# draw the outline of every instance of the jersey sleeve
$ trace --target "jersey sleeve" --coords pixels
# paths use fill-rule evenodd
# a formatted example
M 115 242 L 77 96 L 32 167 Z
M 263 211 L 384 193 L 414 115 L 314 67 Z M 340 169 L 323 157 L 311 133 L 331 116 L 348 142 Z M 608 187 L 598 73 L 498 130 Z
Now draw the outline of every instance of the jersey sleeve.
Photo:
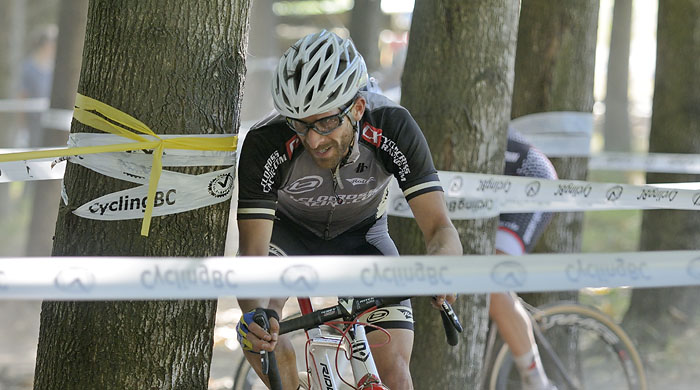
M 242 146 L 238 170 L 238 176 L 239 190 L 237 214 L 237 219 L 267 219 L 274 220 L 277 203 L 277 191 L 281 181 L 280 166 L 287 161 L 287 156 L 265 137 L 265 132 L 252 130 L 247 135 Z
M 365 122 L 362 129 L 362 139 L 375 145 L 378 149 L 379 157 L 388 171 L 395 177 L 407 201 L 421 194 L 436 191 L 443 191 L 427 142 L 420 128 L 409 112 L 405 108 L 399 106 L 382 109 L 380 113 L 374 113 L 379 127 L 375 127 Z
M 531 252 L 552 218 L 552 213 L 537 212 L 533 213 L 516 213 L 500 214 L 499 219 L 499 226 L 495 242 L 496 249 L 508 254 L 515 255 Z M 506 175 L 547 179 L 554 180 L 558 178 L 555 169 L 549 159 L 540 151 L 531 145 L 517 132 L 510 130 L 508 136 L 505 171 Z

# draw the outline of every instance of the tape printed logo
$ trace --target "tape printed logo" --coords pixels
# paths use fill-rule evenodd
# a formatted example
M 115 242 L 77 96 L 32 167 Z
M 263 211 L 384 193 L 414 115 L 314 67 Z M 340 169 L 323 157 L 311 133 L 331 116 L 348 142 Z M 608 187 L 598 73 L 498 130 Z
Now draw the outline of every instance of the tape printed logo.
M 502 286 L 509 287 L 520 287 L 524 285 L 527 277 L 527 271 L 521 263 L 511 260 L 507 260 L 499 263 L 495 265 L 491 272 L 491 277 L 494 282 Z
M 404 212 L 406 211 L 410 208 L 404 198 L 399 198 L 394 201 L 393 209 L 397 212 Z
M 60 290 L 70 292 L 89 293 L 93 288 L 95 284 L 95 277 L 93 273 L 86 269 L 82 268 L 77 268 L 70 268 L 60 271 L 54 280 L 55 286 Z
M 696 279 L 700 280 L 700 257 L 699 257 L 690 261 L 687 267 L 687 271 L 688 275 L 695 279 Z M 1 284 L 0 287 L 1 289 Z
M 211 195 L 216 198 L 221 198 L 229 196 L 233 187 L 234 180 L 231 173 L 225 173 L 218 176 L 211 180 L 208 186 L 208 190 Z
M 525 189 L 525 193 L 527 197 L 532 197 L 536 196 L 539 192 L 541 187 L 541 183 L 539 181 L 535 181 L 526 185 Z
M 315 269 L 307 265 L 295 265 L 289 267 L 284 270 L 281 277 L 281 281 L 283 285 L 292 290 L 301 291 L 313 291 L 317 286 L 319 282 L 319 276 Z
M 623 187 L 618 185 L 611 188 L 606 192 L 606 199 L 609 201 L 615 201 L 619 199 L 622 195 L 623 191 Z
M 696 193 L 695 193 L 692 199 L 693 205 L 696 206 L 700 206 L 700 192 Z
M 450 182 L 448 192 L 450 194 L 458 194 L 461 190 L 463 186 L 463 178 L 458 176 L 453 178 Z

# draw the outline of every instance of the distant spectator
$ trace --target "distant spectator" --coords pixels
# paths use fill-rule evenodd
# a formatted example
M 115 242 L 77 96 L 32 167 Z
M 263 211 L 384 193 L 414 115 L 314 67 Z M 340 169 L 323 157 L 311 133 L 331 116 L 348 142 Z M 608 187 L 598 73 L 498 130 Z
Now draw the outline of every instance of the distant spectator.
M 49 25 L 40 28 L 35 32 L 30 40 L 30 50 L 28 55 L 22 65 L 22 89 L 21 96 L 28 99 L 33 98 L 49 98 L 51 92 L 56 46 L 56 41 L 58 30 L 55 25 Z M 21 143 L 28 144 L 28 146 L 45 146 L 41 144 L 41 114 L 37 112 L 32 112 L 24 115 L 25 125 L 29 134 L 22 137 Z

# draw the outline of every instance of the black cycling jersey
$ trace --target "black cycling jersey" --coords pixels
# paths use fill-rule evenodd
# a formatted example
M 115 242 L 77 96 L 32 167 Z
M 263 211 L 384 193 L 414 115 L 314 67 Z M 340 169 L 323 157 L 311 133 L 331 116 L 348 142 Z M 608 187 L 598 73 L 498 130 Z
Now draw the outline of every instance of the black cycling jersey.
M 499 229 L 496 240 L 496 248 L 510 254 L 527 253 L 531 251 L 551 219 L 553 213 L 536 212 L 527 213 L 501 214 L 499 218 Z M 509 129 L 506 154 L 505 175 L 543 178 L 548 179 L 557 179 L 556 171 L 547 157 L 541 152 L 530 144 L 523 136 L 513 129 Z
M 392 176 L 396 178 L 407 200 L 424 193 L 442 190 L 426 141 L 419 127 L 407 110 L 381 95 L 369 92 L 361 92 L 367 103 L 349 155 L 337 170 L 319 168 L 305 150 L 299 138 L 286 124 L 283 117 L 278 115 L 269 117 L 253 127 L 246 136 L 240 156 L 238 219 L 274 219 L 276 214 L 284 216 L 323 239 L 329 240 L 356 227 L 373 223 L 385 215 L 388 186 Z

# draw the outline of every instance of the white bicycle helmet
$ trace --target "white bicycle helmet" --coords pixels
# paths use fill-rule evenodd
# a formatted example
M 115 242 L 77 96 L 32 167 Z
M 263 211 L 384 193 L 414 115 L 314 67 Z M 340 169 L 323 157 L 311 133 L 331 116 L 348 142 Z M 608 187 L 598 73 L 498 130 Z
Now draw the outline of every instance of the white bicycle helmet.
M 272 84 L 272 95 L 274 104 L 279 113 L 285 116 L 298 119 L 326 112 L 343 106 L 350 102 L 357 93 L 367 82 L 367 72 L 364 60 L 350 39 L 343 39 L 334 33 L 323 30 L 320 32 L 308 35 L 298 41 L 286 51 L 279 61 Z

